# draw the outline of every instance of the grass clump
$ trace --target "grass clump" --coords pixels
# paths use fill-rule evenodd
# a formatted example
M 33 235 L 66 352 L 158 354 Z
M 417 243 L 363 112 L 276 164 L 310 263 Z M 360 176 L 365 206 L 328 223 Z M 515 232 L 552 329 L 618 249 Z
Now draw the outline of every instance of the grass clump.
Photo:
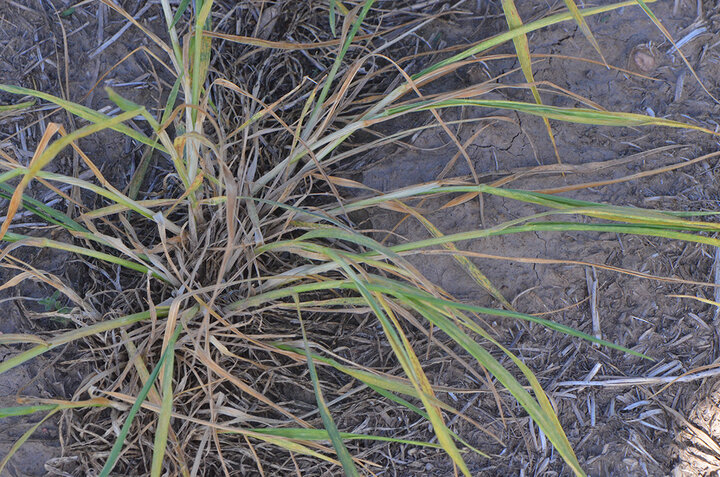
M 534 192 L 453 181 L 438 181 L 359 198 L 340 193 L 338 188 L 360 186 L 332 174 L 341 162 L 413 134 L 415 130 L 402 130 L 362 145 L 347 146 L 350 137 L 381 123 L 427 111 L 435 116 L 431 127 L 448 128 L 439 111 L 466 106 L 510 110 L 543 118 L 552 139 L 551 120 L 621 127 L 676 127 L 711 132 L 697 126 L 649 116 L 585 108 L 544 106 L 533 78 L 526 33 L 567 21 L 576 21 L 594 46 L 598 46 L 584 18 L 635 4 L 634 0 L 581 10 L 570 0 L 566 12 L 523 24 L 512 1 L 502 1 L 510 30 L 471 46 L 412 75 L 384 68 L 384 75 L 400 78 L 381 94 L 372 88 L 387 86 L 382 75 L 362 71 L 383 52 L 363 50 L 362 26 L 381 14 L 372 0 L 356 3 L 331 1 L 324 5 L 335 40 L 305 47 L 335 51 L 331 67 L 311 79 L 296 79 L 269 105 L 258 98 L 258 88 L 223 76 L 212 65 L 218 41 L 286 51 L 300 46 L 213 31 L 213 0 L 173 3 L 161 0 L 167 43 L 111 1 L 104 3 L 130 21 L 154 43 L 154 57 L 172 79 L 164 108 L 154 112 L 111 89 L 105 91 L 120 112 L 111 116 L 53 95 L 11 85 L 0 85 L 0 91 L 51 103 L 84 121 L 73 132 L 50 123 L 27 166 L 3 154 L 0 184 L 8 204 L 0 236 L 8 244 L 1 254 L 7 261 L 19 247 L 51 248 L 81 255 L 99 269 L 127 295 L 121 314 L 95 305 L 56 279 L 52 307 L 63 294 L 83 324 L 48 337 L 0 335 L 2 344 L 24 343 L 25 349 L 0 363 L 1 373 L 64 345 L 82 346 L 99 363 L 95 374 L 86 378 L 74 400 L 41 402 L 2 410 L 3 415 L 72 413 L 88 426 L 73 444 L 85 446 L 83 466 L 102 476 L 141 470 L 151 475 L 228 475 L 253 463 L 259 473 L 315 472 L 321 466 L 341 466 L 346 475 L 371 475 L 377 467 L 356 442 L 377 442 L 442 449 L 460 474 L 469 475 L 468 455 L 485 455 L 450 428 L 448 416 L 465 417 L 446 400 L 448 391 L 435 386 L 413 341 L 418 332 L 434 344 L 433 331 L 448 339 L 462 355 L 452 354 L 466 366 L 488 372 L 487 387 L 496 393 L 494 381 L 511 394 L 544 433 L 575 476 L 584 474 L 550 401 L 531 369 L 493 336 L 481 316 L 530 321 L 591 342 L 644 357 L 638 353 L 552 321 L 518 312 L 459 247 L 458 242 L 498 235 L 546 231 L 596 231 L 669 238 L 718 246 L 718 225 L 665 212 L 605 205 Z M 512 41 L 534 102 L 490 100 L 477 88 L 423 95 L 422 88 L 482 59 L 483 52 Z M 139 168 L 124 191 L 113 186 L 79 144 L 82 138 L 108 129 L 124 135 L 170 166 L 163 195 L 144 198 L 140 190 L 149 168 Z M 415 204 L 423 198 L 447 197 L 448 208 L 483 194 L 497 195 L 543 208 L 541 212 L 492 227 L 445 236 Z M 460 302 L 426 279 L 407 258 L 443 246 L 478 284 L 497 300 L 498 309 Z M 358 395 L 431 424 L 434 440 L 404 439 L 402 432 L 364 433 L 362 423 L 336 410 Z M 398 211 L 422 223 L 433 238 L 389 246 L 353 226 L 355 214 L 381 208 Z M 78 213 L 71 217 L 25 194 L 31 181 L 38 181 L 68 200 L 63 187 L 103 200 L 100 208 L 77 202 Z M 26 209 L 70 236 L 64 241 L 8 231 L 19 210 Z M 347 350 L 366 328 L 382 338 L 388 366 L 370 366 Z M 79 178 L 44 170 L 68 146 L 82 159 L 92 178 Z M 43 273 L 29 269 L 23 279 L 43 279 Z M 422 21 L 401 27 L 399 41 Z M 15 449 L 31 435 L 37 425 L 19 440 Z

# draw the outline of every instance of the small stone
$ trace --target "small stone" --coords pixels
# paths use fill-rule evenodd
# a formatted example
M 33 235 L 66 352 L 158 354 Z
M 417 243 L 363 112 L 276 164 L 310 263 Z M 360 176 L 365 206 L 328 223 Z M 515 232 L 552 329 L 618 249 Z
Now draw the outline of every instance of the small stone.
M 633 61 L 638 69 L 645 73 L 649 73 L 655 70 L 657 63 L 653 55 L 648 51 L 643 49 L 639 49 L 634 52 L 633 57 Z

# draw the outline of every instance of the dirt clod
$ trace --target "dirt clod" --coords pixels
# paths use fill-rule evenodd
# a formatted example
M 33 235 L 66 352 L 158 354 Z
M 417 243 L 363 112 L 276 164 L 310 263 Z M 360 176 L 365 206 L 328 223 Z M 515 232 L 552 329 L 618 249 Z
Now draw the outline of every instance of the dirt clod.
M 652 73 L 657 68 L 657 63 L 654 53 L 648 48 L 643 46 L 635 49 L 631 55 L 633 66 L 637 69 L 644 73 Z

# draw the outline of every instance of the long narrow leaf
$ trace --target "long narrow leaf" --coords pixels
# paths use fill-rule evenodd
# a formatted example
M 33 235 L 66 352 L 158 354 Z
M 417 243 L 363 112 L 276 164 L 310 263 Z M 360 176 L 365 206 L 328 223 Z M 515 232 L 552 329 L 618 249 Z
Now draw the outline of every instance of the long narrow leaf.
M 498 35 L 482 42 L 460 53 L 439 62 L 412 76 L 413 79 L 417 79 L 443 67 L 477 54 L 488 49 L 506 42 L 521 34 L 525 34 L 565 21 L 573 19 L 573 15 L 570 11 L 549 16 L 533 22 L 526 24 L 521 27 Z M 630 6 L 637 5 L 638 0 L 628 0 L 612 4 L 596 7 L 580 9 L 580 14 L 584 17 L 595 15 L 619 9 Z M 652 3 L 657 0 L 646 0 L 645 3 Z
M 572 15 L 576 23 L 583 33 L 586 38 L 600 56 L 603 62 L 607 65 L 607 63 L 599 45 L 580 10 L 577 6 L 574 0 L 565 0 L 565 3 L 569 11 Z
M 20 206 L 26 209 L 36 215 L 40 219 L 63 227 L 70 231 L 89 233 L 87 229 L 61 212 L 48 206 L 37 200 L 23 193 Z M 0 183 L 0 197 L 10 200 L 15 189 L 4 183 Z
M 250 431 L 260 434 L 265 434 L 277 437 L 283 437 L 293 439 L 311 441 L 331 441 L 329 434 L 326 429 L 286 428 L 254 428 Z M 364 434 L 340 432 L 339 435 L 343 440 L 362 440 L 387 442 L 442 449 L 441 445 L 420 441 L 401 439 L 389 437 Z
M 75 115 L 91 122 L 96 123 L 112 119 L 106 115 L 79 104 L 68 101 L 46 93 L 16 86 L 0 84 L 0 91 L 21 95 L 27 95 L 48 101 L 57 105 Z M 150 138 L 124 124 L 116 124 L 109 128 L 147 145 L 167 153 L 163 147 L 157 144 Z
M 0 113 L 12 111 L 15 111 L 29 107 L 35 104 L 35 100 L 27 101 L 10 105 L 0 105 Z
M 17 451 L 37 430 L 40 426 L 57 412 L 57 409 L 53 409 L 42 419 L 25 432 L 11 447 L 0 463 L 0 475 L 3 475 L 4 468 L 6 467 L 12 457 Z
M 175 354 L 174 347 L 168 346 L 166 350 L 167 354 L 163 368 L 161 409 L 158 418 L 158 422 L 154 438 L 153 453 L 151 468 L 151 477 L 160 477 L 167 444 L 173 401 L 173 387 L 172 382 L 173 378 L 174 356 Z M 151 382 L 150 377 L 147 382 Z
M 296 295 L 295 300 L 305 350 L 305 354 L 318 407 L 323 424 L 341 463 L 346 477 L 359 477 L 359 473 L 354 464 L 353 460 L 346 447 L 329 410 L 323 396 L 313 359 L 309 349 L 309 345 L 305 328 L 298 302 Z
M 59 406 L 56 404 L 43 404 L 39 405 L 17 406 L 16 407 L 0 408 L 0 419 L 4 418 L 28 415 L 43 411 L 49 411 L 54 409 Z
M 439 313 L 433 313 L 423 305 L 421 300 L 417 308 L 426 318 L 443 331 L 468 352 L 504 386 L 508 389 L 548 437 L 561 455 L 577 476 L 586 476 L 581 468 L 562 428 L 556 424 L 557 420 L 553 412 L 548 413 L 520 384 L 492 355 L 451 321 Z
M 190 0 L 182 0 L 179 5 L 174 16 L 170 25 L 169 24 L 169 29 L 174 28 L 185 12 L 190 3 Z
M 149 378 L 138 394 L 135 402 L 125 418 L 125 421 L 117 438 L 111 450 L 107 460 L 99 475 L 101 477 L 108 477 L 119 457 L 135 416 L 139 410 L 159 373 L 161 368 L 166 362 L 170 354 L 174 353 L 173 347 L 182 329 L 182 324 L 179 323 L 176 328 L 171 338 L 165 351 L 151 373 Z
M 384 114 L 389 116 L 410 111 L 418 111 L 450 107 L 467 106 L 477 106 L 490 108 L 510 110 L 556 120 L 584 124 L 621 127 L 658 126 L 697 130 L 712 135 L 718 135 L 713 131 L 696 125 L 655 117 L 632 113 L 605 111 L 582 108 L 567 108 L 514 101 L 494 100 L 453 99 L 438 101 L 423 101 L 404 106 L 388 109 Z
M 339 52 L 336 57 L 332 67 L 326 78 L 322 89 L 319 95 L 314 109 L 307 123 L 305 131 L 304 138 L 308 137 L 310 132 L 316 125 L 320 114 L 322 110 L 330 88 L 340 67 L 349 47 L 353 40 L 359 28 L 373 4 L 375 0 L 365 0 L 362 8 L 358 14 Z
M 103 252 L 41 237 L 34 237 L 8 232 L 1 240 L 13 243 L 22 243 L 22 245 L 40 248 L 49 248 L 74 253 L 85 256 L 96 258 L 105 262 L 119 265 L 128 269 L 134 270 L 145 274 L 150 273 L 154 277 L 167 282 L 172 281 L 162 273 L 150 266 L 134 262 Z
M 432 389 L 426 376 L 421 368 L 413 350 L 399 327 L 391 315 L 391 311 L 383 300 L 382 295 L 375 296 L 368 287 L 366 282 L 360 278 L 344 260 L 332 251 L 328 251 L 328 256 L 334 261 L 339 264 L 350 279 L 349 283 L 363 296 L 379 321 L 394 353 L 406 373 L 419 394 L 439 442 L 443 448 L 464 475 L 469 477 L 470 473 L 445 424 L 439 408 L 427 397 L 433 397 Z
M 536 104 L 542 105 L 542 101 L 538 90 L 535 85 L 535 81 L 532 69 L 532 63 L 528 40 L 526 34 L 521 34 L 514 37 L 513 41 L 516 51 L 517 57 L 526 80 L 530 85 L 531 92 Z M 522 27 L 523 23 L 518 11 L 513 0 L 503 0 L 501 1 L 506 20 L 511 31 Z M 556 143 L 549 121 L 548 117 L 542 117 L 543 121 L 557 158 L 558 163 L 562 163 L 557 147 Z
M 149 311 L 129 315 L 119 318 L 108 320 L 82 328 L 59 334 L 48 340 L 46 345 L 37 345 L 19 354 L 7 359 L 0 363 L 0 374 L 5 372 L 28 361 L 33 358 L 53 349 L 68 343 L 90 336 L 146 320 L 150 319 L 151 315 Z M 167 316 L 168 311 L 168 307 L 156 307 L 156 316 L 161 317 Z

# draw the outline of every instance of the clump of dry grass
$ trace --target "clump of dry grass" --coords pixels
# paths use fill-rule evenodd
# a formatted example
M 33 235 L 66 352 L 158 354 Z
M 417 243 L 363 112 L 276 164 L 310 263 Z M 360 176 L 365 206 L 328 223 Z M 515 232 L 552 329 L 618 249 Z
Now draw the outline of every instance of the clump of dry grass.
M 85 121 L 73 132 L 51 123 L 27 166 L 3 153 L 1 182 L 9 203 L 0 234 L 9 244 L 1 254 L 7 262 L 19 246 L 49 247 L 89 257 L 101 288 L 114 287 L 121 299 L 112 304 L 76 294 L 71 285 L 34 269 L 21 272 L 15 281 L 40 279 L 60 291 L 75 307 L 68 315 L 78 326 L 47 336 L 1 336 L 1 344 L 23 343 L 25 349 L 0 364 L 0 373 L 58 347 L 77 344 L 94 369 L 69 401 L 43 401 L 4 410 L 1 415 L 64 411 L 68 455 L 81 472 L 196 475 L 336 473 L 339 465 L 347 475 L 373 474 L 389 455 L 413 447 L 443 449 L 461 474 L 469 475 L 468 454 L 483 455 L 447 424 L 461 418 L 483 432 L 491 446 L 502 446 L 500 438 L 453 407 L 450 393 L 464 390 L 434 386 L 423 368 L 428 359 L 454 360 L 477 377 L 478 386 L 495 395 L 506 389 L 546 435 L 575 475 L 583 473 L 551 404 L 531 370 L 496 339 L 482 315 L 532 321 L 558 331 L 631 353 L 635 352 L 539 317 L 518 313 L 455 243 L 470 239 L 536 231 L 611 231 L 720 245 L 705 233 L 718 231 L 718 224 L 687 220 L 672 213 L 609 206 L 538 193 L 449 180 L 378 194 L 332 174 L 339 165 L 379 146 L 408 138 L 417 130 L 403 130 L 350 145 L 350 137 L 384 122 L 429 110 L 433 124 L 454 136 L 437 111 L 460 106 L 508 109 L 552 120 L 619 126 L 660 126 L 712 131 L 665 119 L 593 109 L 546 107 L 532 84 L 533 103 L 484 99 L 488 84 L 424 95 L 421 88 L 478 61 L 493 47 L 513 40 L 527 81 L 533 82 L 525 33 L 564 21 L 578 21 L 594 43 L 582 18 L 635 2 L 578 10 L 571 1 L 569 11 L 523 25 L 512 2 L 503 2 L 511 30 L 450 55 L 412 75 L 401 68 L 424 55 L 412 53 L 394 62 L 384 54 L 402 54 L 414 30 L 434 19 L 419 15 L 410 1 L 386 11 L 382 2 L 304 3 L 290 13 L 277 5 L 246 6 L 255 17 L 228 34 L 229 22 L 244 4 L 221 6 L 210 0 L 174 5 L 164 0 L 159 2 L 169 30 L 165 42 L 112 2 L 103 2 L 144 32 L 155 45 L 147 50 L 173 80 L 165 108 L 156 114 L 108 89 L 119 113 L 111 117 L 52 95 L 13 86 L 0 86 L 0 90 L 53 103 Z M 139 168 L 124 191 L 112 186 L 78 144 L 79 139 L 107 128 L 131 138 L 166 167 L 163 190 L 151 196 L 140 193 L 147 169 Z M 544 211 L 490 228 L 445 236 L 423 215 L 421 199 L 448 196 L 447 208 L 484 194 L 493 194 L 536 205 Z M 496 298 L 500 309 L 483 308 L 458 301 L 424 277 L 405 257 L 443 247 L 481 287 Z M 434 238 L 388 247 L 354 227 L 355 214 L 379 208 L 399 211 L 421 222 Z M 104 198 L 99 208 L 78 203 L 81 213 L 71 218 L 23 193 L 33 179 L 71 201 L 54 183 Z M 7 227 L 22 207 L 73 236 L 65 241 L 12 233 Z M 43 170 L 68 145 L 81 157 L 92 178 L 79 179 Z M 292 42 L 270 41 L 265 32 L 281 22 Z M 317 28 L 319 16 L 338 22 L 337 30 Z M 340 189 L 357 188 L 368 194 L 354 199 Z M 419 427 L 431 424 L 435 439 L 429 442 Z

